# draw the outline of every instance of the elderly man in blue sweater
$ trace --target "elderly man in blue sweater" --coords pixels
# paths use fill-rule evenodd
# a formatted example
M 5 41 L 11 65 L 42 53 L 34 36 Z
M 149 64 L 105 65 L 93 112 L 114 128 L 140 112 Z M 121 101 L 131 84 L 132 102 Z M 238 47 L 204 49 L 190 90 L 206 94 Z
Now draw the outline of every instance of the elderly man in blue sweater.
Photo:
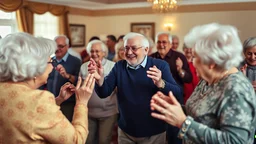
M 180 88 L 173 78 L 171 74 L 169 66 L 165 61 L 148 57 L 147 56 L 149 48 L 149 42 L 143 35 L 136 33 L 129 33 L 124 37 L 125 55 L 125 60 L 118 61 L 109 74 L 104 79 L 104 71 L 101 62 L 91 59 L 88 68 L 89 73 L 94 73 L 96 81 L 95 91 L 102 98 L 108 97 L 115 89 L 117 86 L 117 95 L 120 117 L 118 121 L 119 130 L 118 131 L 118 143 L 123 144 L 165 144 L 165 139 L 166 123 L 152 117 L 151 115 L 150 102 L 151 98 L 157 91 L 161 91 L 166 94 L 171 90 L 175 96 L 180 97 L 182 92 Z

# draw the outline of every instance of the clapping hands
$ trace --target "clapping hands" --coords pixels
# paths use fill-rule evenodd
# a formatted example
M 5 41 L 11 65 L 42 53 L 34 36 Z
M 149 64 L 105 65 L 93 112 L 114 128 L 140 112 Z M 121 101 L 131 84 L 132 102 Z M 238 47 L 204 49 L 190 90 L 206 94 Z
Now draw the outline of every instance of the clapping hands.
M 160 70 L 154 65 L 152 68 L 151 66 L 147 72 L 147 76 L 152 79 L 154 83 L 158 88 L 162 87 L 162 74 L 161 70 Z
M 162 92 L 158 92 L 152 97 L 151 101 L 150 106 L 153 111 L 155 110 L 160 112 L 161 113 L 152 112 L 151 115 L 156 118 L 164 121 L 171 125 L 175 126 L 179 128 L 181 127 L 186 118 L 186 116 L 184 113 L 180 104 L 173 95 L 172 92 L 169 92 L 169 96 L 164 95 Z

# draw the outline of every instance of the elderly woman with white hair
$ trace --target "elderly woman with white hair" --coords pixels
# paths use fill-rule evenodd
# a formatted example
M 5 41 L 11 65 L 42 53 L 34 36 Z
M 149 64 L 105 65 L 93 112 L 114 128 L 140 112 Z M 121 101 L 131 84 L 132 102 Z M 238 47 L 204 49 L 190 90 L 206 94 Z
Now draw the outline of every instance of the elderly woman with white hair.
M 112 131 L 115 123 L 117 122 L 118 111 L 117 110 L 116 92 L 115 91 L 108 97 L 104 99 L 102 99 L 98 96 L 96 92 L 94 91 L 90 100 L 89 101 L 88 106 L 89 110 L 88 114 L 89 116 L 89 132 L 90 130 L 86 144 L 93 144 L 97 143 L 102 144 L 110 144 L 111 142 Z M 115 63 L 105 58 L 108 56 L 108 49 L 107 47 L 102 41 L 98 40 L 94 40 L 90 42 L 89 42 L 86 49 L 88 53 L 93 60 L 101 63 L 103 67 L 104 71 L 104 76 L 108 75 L 112 68 L 114 67 Z M 80 69 L 80 73 L 81 77 L 85 77 L 89 74 L 88 71 L 88 66 L 89 62 L 87 62 L 82 65 Z
M 254 88 L 255 91 L 256 89 L 256 37 L 251 37 L 244 41 L 243 47 L 243 51 L 245 58 L 245 60 L 241 63 L 239 67 L 240 69 L 244 74 L 250 81 L 252 84 Z
M 195 56 L 194 61 L 195 68 L 202 79 L 188 100 L 185 106 L 185 113 L 171 92 L 166 96 L 161 93 L 160 92 L 154 95 L 151 101 L 151 109 L 159 111 L 161 113 L 152 113 L 152 116 L 165 121 L 169 124 L 181 128 L 178 137 L 182 139 L 184 144 L 194 144 L 207 143 L 214 144 L 221 143 L 244 144 L 252 144 L 254 140 L 254 134 L 256 123 L 256 99 L 254 90 L 251 84 L 245 76 L 236 68 L 243 59 L 242 54 L 242 46 L 237 31 L 233 26 L 216 24 L 214 23 L 195 27 L 185 36 L 185 44 L 189 47 L 193 47 Z
M 51 58 L 50 55 L 54 53 L 57 47 L 55 42 L 51 40 L 42 38 L 36 38 L 31 35 L 24 33 L 15 33 L 7 36 L 0 41 L 0 109 L 0 142 L 5 144 L 24 143 L 34 143 L 75 144 L 79 144 L 84 143 L 88 134 L 87 104 L 93 90 L 95 81 L 92 74 L 85 79 L 85 82 L 81 83 L 81 78 L 79 79 L 76 88 L 71 83 L 67 83 L 61 87 L 60 95 L 55 99 L 53 94 L 44 90 L 38 90 L 37 88 L 46 83 L 49 73 L 52 71 L 54 62 Z M 72 125 L 68 120 L 61 112 L 59 105 L 71 96 L 75 91 L 76 95 L 76 105 L 74 111 Z

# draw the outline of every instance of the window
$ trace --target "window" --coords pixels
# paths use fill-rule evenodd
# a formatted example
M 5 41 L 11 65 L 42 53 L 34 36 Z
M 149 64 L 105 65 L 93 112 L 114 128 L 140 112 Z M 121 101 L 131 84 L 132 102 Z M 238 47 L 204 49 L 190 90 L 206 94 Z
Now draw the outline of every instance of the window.
M 0 11 L 0 35 L 2 38 L 11 33 L 17 32 L 18 30 L 17 31 L 17 26 L 15 12 L 6 12 Z
M 34 14 L 34 36 L 38 37 L 42 37 L 52 39 L 54 39 L 55 36 L 59 35 L 59 24 L 58 17 L 53 15 L 49 12 L 46 13 L 41 15 L 37 14 Z

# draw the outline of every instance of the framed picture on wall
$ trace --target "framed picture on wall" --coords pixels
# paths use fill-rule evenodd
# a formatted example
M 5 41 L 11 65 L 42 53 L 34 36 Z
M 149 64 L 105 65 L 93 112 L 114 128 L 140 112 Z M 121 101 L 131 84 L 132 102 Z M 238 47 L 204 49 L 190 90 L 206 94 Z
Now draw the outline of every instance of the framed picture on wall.
M 146 37 L 150 37 L 151 38 L 154 40 L 155 34 L 155 23 L 151 22 L 153 23 L 131 23 L 131 32 L 135 32 L 145 35 Z
M 74 47 L 81 47 L 85 46 L 85 25 L 77 24 L 70 24 L 70 30 L 71 42 L 71 46 Z

